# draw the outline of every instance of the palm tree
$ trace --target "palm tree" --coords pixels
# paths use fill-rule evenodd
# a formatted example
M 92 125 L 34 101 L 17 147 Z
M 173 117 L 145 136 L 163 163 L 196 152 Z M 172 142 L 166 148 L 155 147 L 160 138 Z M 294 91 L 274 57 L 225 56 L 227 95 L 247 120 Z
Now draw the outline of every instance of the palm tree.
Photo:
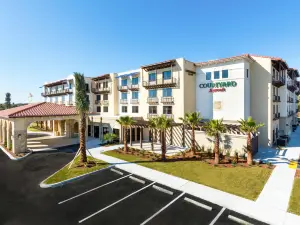
M 166 130 L 172 126 L 172 122 L 173 120 L 168 118 L 164 115 L 161 116 L 156 118 L 155 120 L 155 124 L 156 128 L 160 131 L 161 141 L 161 142 L 162 160 L 165 161 L 166 159 Z
M 76 95 L 75 98 L 76 104 L 76 108 L 79 114 L 80 118 L 80 132 L 79 130 L 80 136 L 80 148 L 81 157 L 80 161 L 83 163 L 87 163 L 86 148 L 86 116 L 88 112 L 89 108 L 89 104 L 86 92 L 86 87 L 84 75 L 80 73 L 74 72 L 75 82 Z
M 123 138 L 124 144 L 124 151 L 127 152 L 128 152 L 127 139 L 127 130 L 130 126 L 134 124 L 135 121 L 130 117 L 128 116 L 123 116 L 116 120 L 121 126 L 122 128 L 126 128 L 124 130 Z
M 151 118 L 149 119 L 149 123 L 148 127 L 150 130 L 152 135 L 151 142 L 151 149 L 153 153 L 154 149 L 154 131 L 156 128 L 156 118 Z
M 215 141 L 214 151 L 215 155 L 215 164 L 219 164 L 220 161 L 219 156 L 220 137 L 221 133 L 223 133 L 227 130 L 224 124 L 223 123 L 223 119 L 219 119 L 221 120 L 211 120 L 204 125 L 205 133 L 209 136 L 214 137 Z
M 117 135 L 113 133 L 106 133 L 104 136 L 104 140 L 108 142 L 108 143 L 112 143 L 117 137 Z
M 247 161 L 248 165 L 252 165 L 253 159 L 252 150 L 252 134 L 257 133 L 257 132 L 259 128 L 264 126 L 264 124 L 262 123 L 257 124 L 255 120 L 250 116 L 249 116 L 247 120 L 244 120 L 242 119 L 238 121 L 240 124 L 240 128 L 243 132 L 247 133 Z
M 189 125 L 192 129 L 192 151 L 193 155 L 195 155 L 196 149 L 195 133 L 195 129 L 198 124 L 199 124 L 202 119 L 201 114 L 198 112 L 194 112 L 190 113 L 185 113 L 184 118 L 180 117 L 179 119 L 183 121 L 184 125 Z

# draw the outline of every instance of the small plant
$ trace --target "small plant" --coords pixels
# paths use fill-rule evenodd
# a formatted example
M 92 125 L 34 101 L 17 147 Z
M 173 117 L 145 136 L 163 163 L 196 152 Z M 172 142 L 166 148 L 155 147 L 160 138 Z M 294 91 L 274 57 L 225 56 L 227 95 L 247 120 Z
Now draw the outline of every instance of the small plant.
M 208 157 L 210 158 L 212 155 L 212 150 L 210 146 L 207 150 Z
M 205 146 L 203 145 L 199 147 L 199 152 L 204 152 L 205 150 Z
M 186 154 L 186 153 L 187 152 L 183 151 L 180 150 L 182 157 L 183 158 L 185 158 Z
M 238 163 L 239 158 L 238 153 L 239 152 L 235 151 L 234 158 L 235 158 L 235 162 Z
M 272 168 L 272 163 L 271 162 L 267 162 L 267 164 L 268 168 Z
M 218 167 L 218 165 L 217 164 L 213 164 L 213 167 Z
M 143 148 L 140 152 L 141 155 L 144 156 L 145 156 L 145 152 L 146 152 Z
M 233 161 L 232 164 L 233 167 L 236 167 L 236 162 Z
M 12 143 L 10 143 L 9 150 L 12 150 Z
M 7 141 L 5 139 L 4 146 L 7 147 Z
M 228 149 L 226 152 L 226 158 L 230 158 L 230 151 Z

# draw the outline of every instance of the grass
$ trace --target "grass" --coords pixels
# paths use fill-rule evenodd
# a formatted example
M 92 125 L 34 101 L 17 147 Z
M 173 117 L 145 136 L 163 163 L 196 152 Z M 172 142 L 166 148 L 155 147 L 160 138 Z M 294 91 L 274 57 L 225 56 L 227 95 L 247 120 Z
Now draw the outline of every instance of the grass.
M 27 129 L 28 131 L 37 132 L 41 131 L 43 130 L 39 127 L 38 126 L 36 122 L 35 122 L 31 124 L 30 125 Z
M 289 203 L 289 207 L 288 211 L 295 214 L 300 215 L 300 178 L 295 178 L 293 187 L 292 192 Z
M 88 156 L 88 161 L 92 161 L 96 162 L 96 165 L 92 167 L 78 167 L 79 164 L 80 166 L 80 157 L 77 157 L 74 162 L 70 169 L 68 169 L 68 167 L 70 163 L 68 164 L 55 174 L 46 179 L 45 183 L 48 184 L 52 184 L 66 180 L 77 176 L 81 175 L 98 170 L 109 166 L 109 164 L 100 160 L 92 158 L 93 157 Z
M 211 187 L 217 189 L 252 200 L 256 200 L 262 190 L 272 171 L 271 169 L 263 168 L 257 166 L 249 167 L 241 167 L 239 166 L 231 168 L 225 168 L 221 166 L 215 167 L 202 161 L 187 161 L 165 162 L 156 162 L 134 155 L 128 155 L 114 151 L 109 151 L 102 154 L 104 154 L 131 162 L 137 162 L 137 164 L 185 179 Z

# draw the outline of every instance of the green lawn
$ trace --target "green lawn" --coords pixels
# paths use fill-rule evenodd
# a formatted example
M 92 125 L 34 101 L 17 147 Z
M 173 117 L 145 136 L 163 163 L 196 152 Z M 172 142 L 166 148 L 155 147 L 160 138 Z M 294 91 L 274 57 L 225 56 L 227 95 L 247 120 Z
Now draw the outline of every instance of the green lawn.
M 47 184 L 51 184 L 63 181 L 80 175 L 95 171 L 106 167 L 110 165 L 109 164 L 100 160 L 95 159 L 89 156 L 88 157 L 88 161 L 95 161 L 97 165 L 89 168 L 87 167 L 77 167 L 77 166 L 79 163 L 80 158 L 78 157 L 76 158 L 74 163 L 73 164 L 69 170 L 68 168 L 69 164 L 68 164 L 61 170 L 55 174 L 49 177 L 45 182 Z
M 251 168 L 238 166 L 233 168 L 215 167 L 202 161 L 188 161 L 166 162 L 151 162 L 150 159 L 146 159 L 133 155 L 127 155 L 119 153 L 116 151 L 109 151 L 104 153 L 107 155 L 131 162 L 136 162 L 140 165 L 173 175 L 220 190 L 236 195 L 252 200 L 256 200 L 256 199 L 262 190 L 272 171 L 271 169 L 263 168 L 257 166 L 249 167 Z
M 31 124 L 30 125 L 27 129 L 28 131 L 37 132 L 41 131 L 43 130 L 39 127 L 38 127 L 36 122 L 35 122 Z
M 288 211 L 295 214 L 300 215 L 300 179 L 298 178 L 297 177 L 294 181 L 294 184 L 292 192 L 289 203 L 289 207 Z

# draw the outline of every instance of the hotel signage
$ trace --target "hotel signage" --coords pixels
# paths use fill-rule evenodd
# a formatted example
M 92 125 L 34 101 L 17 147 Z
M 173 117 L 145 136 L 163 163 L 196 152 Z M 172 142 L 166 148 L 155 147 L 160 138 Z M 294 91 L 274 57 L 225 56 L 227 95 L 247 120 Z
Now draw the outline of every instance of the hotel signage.
M 226 88 L 231 87 L 235 87 L 237 86 L 237 82 L 235 81 L 226 81 L 228 82 L 224 82 L 208 83 L 201 83 L 199 86 L 199 88 L 210 88 L 209 91 L 210 92 L 225 92 L 226 90 Z

